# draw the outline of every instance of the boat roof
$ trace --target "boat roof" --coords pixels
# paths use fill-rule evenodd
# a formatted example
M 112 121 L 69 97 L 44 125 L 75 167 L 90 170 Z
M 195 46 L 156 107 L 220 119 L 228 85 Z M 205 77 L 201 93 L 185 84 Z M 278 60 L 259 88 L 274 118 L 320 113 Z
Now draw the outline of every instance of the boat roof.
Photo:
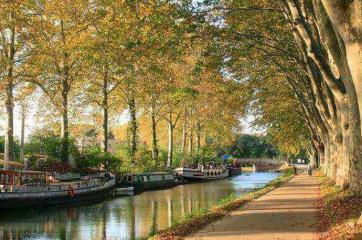
M 22 164 L 23 163 L 13 161 L 9 161 L 1 160 L 0 158 L 0 164 L 3 165 L 7 165 L 17 167 L 21 167 L 21 168 L 25 166 Z
M 176 168 L 175 171 L 183 171 L 181 170 L 190 171 L 199 171 L 199 170 L 195 168 L 183 167 L 179 167 L 181 168 Z
M 153 172 L 149 173 L 133 173 L 135 174 L 130 173 L 127 175 L 172 175 L 172 173 L 164 172 Z
M 176 168 L 175 171 L 200 171 L 199 169 L 186 167 L 179 167 L 181 168 Z M 206 169 L 202 169 L 205 171 L 208 170 L 212 171 L 217 170 L 223 170 L 222 168 L 218 168 L 208 169 L 204 168 Z
M 27 170 L 29 171 L 19 170 L 14 170 L 0 169 L 0 173 L 19 173 L 32 174 L 36 175 L 34 174 L 49 174 L 48 172 L 40 171 L 35 171 Z

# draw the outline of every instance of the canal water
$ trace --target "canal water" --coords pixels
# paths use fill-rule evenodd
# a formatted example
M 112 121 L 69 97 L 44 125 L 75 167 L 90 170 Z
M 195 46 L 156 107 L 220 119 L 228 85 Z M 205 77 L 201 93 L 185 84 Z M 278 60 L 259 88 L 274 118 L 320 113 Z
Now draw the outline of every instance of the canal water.
M 217 181 L 182 185 L 166 190 L 147 192 L 133 196 L 116 198 L 102 203 L 67 207 L 16 211 L 0 215 L 0 239 L 15 239 L 50 240 L 57 239 L 61 240 L 70 239 L 94 240 L 105 239 L 115 240 L 138 239 L 147 236 L 151 233 L 166 228 L 179 219 L 193 212 L 213 205 L 232 193 L 241 194 L 251 189 L 260 187 L 278 177 L 278 173 L 246 173 L 232 178 Z

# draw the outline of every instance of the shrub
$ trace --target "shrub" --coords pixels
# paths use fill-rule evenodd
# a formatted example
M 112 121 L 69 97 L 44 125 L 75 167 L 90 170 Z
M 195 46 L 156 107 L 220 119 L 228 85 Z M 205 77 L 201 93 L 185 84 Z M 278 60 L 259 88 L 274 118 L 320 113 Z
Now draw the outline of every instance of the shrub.
M 48 134 L 44 135 L 40 132 L 30 136 L 29 142 L 25 146 L 25 154 L 30 158 L 34 159 L 40 156 L 44 157 L 45 156 L 50 159 L 61 160 L 62 142 L 61 137 L 52 134 Z M 74 156 L 78 154 L 78 150 L 74 143 L 74 139 L 70 139 L 69 144 L 69 153 Z
M 75 161 L 77 168 L 83 170 L 87 168 L 97 168 L 100 166 L 101 162 L 100 154 L 102 153 L 102 152 L 99 146 L 93 146 L 85 149 L 80 153 L 78 153 L 75 157 Z
M 122 163 L 121 158 L 115 156 L 110 153 L 104 153 L 99 146 L 95 146 L 87 148 L 83 151 L 84 152 L 78 154 L 75 159 L 76 165 L 78 170 L 86 173 L 89 168 L 100 168 L 101 165 L 103 165 L 106 171 L 109 171 L 113 173 L 118 173 L 121 171 L 121 167 Z
M 99 157 L 100 157 L 100 162 L 104 165 L 105 169 L 106 170 L 116 174 L 120 172 L 122 164 L 122 163 L 121 159 L 109 153 L 101 153 Z
M 192 154 L 190 155 L 186 155 L 184 158 L 184 163 L 191 165 L 197 165 L 198 163 L 202 164 L 206 164 L 212 162 L 214 162 L 219 165 L 222 163 L 222 159 L 217 157 L 216 158 L 217 154 L 213 147 L 209 145 L 205 145 L 207 146 L 203 146 L 198 150 L 197 150 Z
M 20 148 L 19 141 L 16 139 L 14 139 L 14 146 L 13 144 L 14 152 L 14 158 L 15 160 L 19 160 L 20 156 Z M 4 136 L 0 136 L 0 153 L 4 153 L 5 145 L 5 138 Z
M 148 147 L 144 145 L 142 145 L 138 150 L 135 156 L 136 171 L 141 172 L 151 172 L 159 170 L 158 166 L 158 162 L 155 161 L 152 157 L 152 152 L 146 148 Z

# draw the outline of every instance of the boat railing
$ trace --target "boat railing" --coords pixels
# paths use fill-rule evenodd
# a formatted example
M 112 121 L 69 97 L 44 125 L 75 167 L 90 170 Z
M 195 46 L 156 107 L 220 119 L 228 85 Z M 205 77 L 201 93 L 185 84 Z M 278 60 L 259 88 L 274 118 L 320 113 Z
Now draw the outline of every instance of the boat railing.
M 26 188 L 26 191 L 34 192 L 38 192 L 46 190 L 49 191 L 67 191 L 71 185 L 76 190 L 87 189 L 89 188 L 100 187 L 105 185 L 107 181 L 105 180 L 97 179 L 93 179 L 89 181 L 72 182 L 68 182 L 60 184 L 43 183 L 39 183 L 35 184 L 34 183 L 30 184 L 22 184 L 20 188 L 15 191 L 17 192 L 21 192 L 25 190 Z
M 18 192 L 21 192 L 25 185 L 26 187 L 26 184 L 25 184 L 21 185 L 21 186 L 18 190 Z

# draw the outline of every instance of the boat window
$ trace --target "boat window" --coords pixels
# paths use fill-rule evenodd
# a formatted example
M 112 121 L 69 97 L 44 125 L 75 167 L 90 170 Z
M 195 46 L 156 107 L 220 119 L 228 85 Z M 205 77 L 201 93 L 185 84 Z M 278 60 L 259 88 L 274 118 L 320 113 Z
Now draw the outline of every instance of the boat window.
M 167 174 L 169 175 L 165 175 L 165 180 L 174 180 L 174 176 L 171 174 Z
M 162 181 L 162 176 L 160 175 L 151 175 L 150 177 L 150 181 Z

